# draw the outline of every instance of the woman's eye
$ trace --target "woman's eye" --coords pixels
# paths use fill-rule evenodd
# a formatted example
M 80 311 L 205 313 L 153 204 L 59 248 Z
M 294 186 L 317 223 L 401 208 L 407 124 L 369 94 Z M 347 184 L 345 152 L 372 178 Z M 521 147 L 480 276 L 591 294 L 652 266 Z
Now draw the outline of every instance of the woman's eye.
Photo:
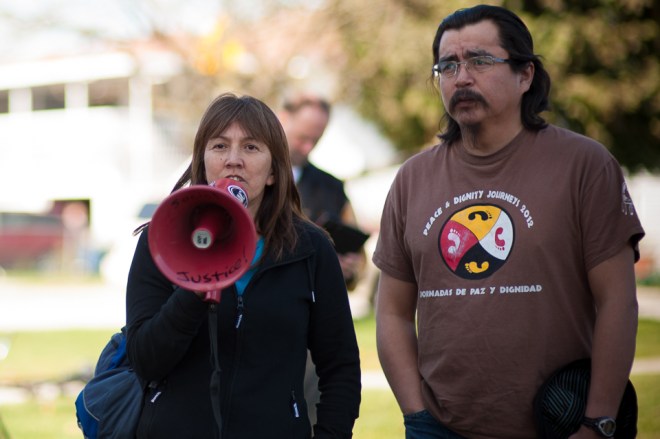
M 255 151 L 259 149 L 257 145 L 251 144 L 247 144 L 246 143 L 245 148 L 250 151 Z

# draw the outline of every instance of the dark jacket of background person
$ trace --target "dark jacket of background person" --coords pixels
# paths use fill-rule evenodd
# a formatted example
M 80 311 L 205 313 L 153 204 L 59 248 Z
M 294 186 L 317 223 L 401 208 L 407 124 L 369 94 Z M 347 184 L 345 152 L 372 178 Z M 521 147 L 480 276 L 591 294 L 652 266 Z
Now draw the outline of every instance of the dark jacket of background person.
M 277 263 L 267 254 L 247 287 L 240 302 L 233 286 L 224 290 L 219 308 L 219 342 L 222 398 L 223 439 L 276 438 L 309 438 L 311 433 L 303 390 L 303 376 L 308 343 L 318 370 L 322 399 L 318 408 L 318 423 L 314 432 L 314 438 L 348 438 L 358 413 L 359 395 L 343 386 L 330 383 L 348 382 L 360 387 L 360 373 L 356 342 L 351 321 L 344 309 L 348 306 L 347 296 L 335 293 L 344 287 L 332 245 L 313 227 L 305 224 L 298 246 Z M 129 276 L 127 301 L 129 332 L 129 355 L 137 373 L 145 379 L 164 381 L 155 403 L 146 402 L 137 437 L 172 438 L 216 438 L 209 391 L 209 377 L 212 370 L 207 323 L 208 306 L 189 292 L 173 286 L 156 268 L 149 251 L 146 234 L 142 232 Z M 260 396 L 236 398 L 235 395 L 254 395 L 257 388 Z M 301 277 L 309 280 L 306 284 L 300 282 Z
M 296 185 L 300 193 L 303 210 L 308 217 L 313 221 L 320 224 L 328 220 L 341 221 L 342 212 L 348 201 L 344 188 L 344 183 L 340 180 L 328 173 L 307 162 L 302 169 L 301 175 Z

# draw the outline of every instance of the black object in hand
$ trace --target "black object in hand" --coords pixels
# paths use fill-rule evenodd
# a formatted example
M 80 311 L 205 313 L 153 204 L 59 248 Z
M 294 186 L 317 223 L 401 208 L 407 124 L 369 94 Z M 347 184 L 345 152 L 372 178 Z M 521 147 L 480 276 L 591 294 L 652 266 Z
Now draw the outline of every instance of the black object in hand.
M 369 237 L 369 234 L 365 233 L 358 228 L 336 221 L 331 220 L 324 223 L 323 227 L 328 231 L 332 238 L 336 251 L 341 254 L 358 252 Z

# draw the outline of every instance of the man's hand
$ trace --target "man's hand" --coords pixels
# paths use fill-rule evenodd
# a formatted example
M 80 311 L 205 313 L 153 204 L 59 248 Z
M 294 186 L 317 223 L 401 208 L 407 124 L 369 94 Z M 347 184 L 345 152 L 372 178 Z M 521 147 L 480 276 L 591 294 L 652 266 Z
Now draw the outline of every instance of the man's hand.
M 365 263 L 363 254 L 357 253 L 349 253 L 339 254 L 338 252 L 337 257 L 339 257 L 339 265 L 341 265 L 341 270 L 344 275 L 344 282 L 346 282 L 346 286 L 350 289 L 354 288 L 359 278 Z

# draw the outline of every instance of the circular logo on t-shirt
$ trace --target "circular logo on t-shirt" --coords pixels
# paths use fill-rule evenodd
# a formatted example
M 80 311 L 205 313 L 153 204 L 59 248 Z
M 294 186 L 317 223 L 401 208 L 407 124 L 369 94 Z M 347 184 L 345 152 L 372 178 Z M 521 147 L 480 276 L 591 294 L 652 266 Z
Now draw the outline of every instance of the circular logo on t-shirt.
M 447 266 L 457 275 L 466 279 L 482 279 L 490 276 L 504 265 L 512 249 L 514 240 L 514 230 L 511 218 L 506 211 L 497 206 L 491 205 L 479 204 L 467 207 L 457 212 L 443 225 L 440 235 L 439 246 L 442 257 Z

